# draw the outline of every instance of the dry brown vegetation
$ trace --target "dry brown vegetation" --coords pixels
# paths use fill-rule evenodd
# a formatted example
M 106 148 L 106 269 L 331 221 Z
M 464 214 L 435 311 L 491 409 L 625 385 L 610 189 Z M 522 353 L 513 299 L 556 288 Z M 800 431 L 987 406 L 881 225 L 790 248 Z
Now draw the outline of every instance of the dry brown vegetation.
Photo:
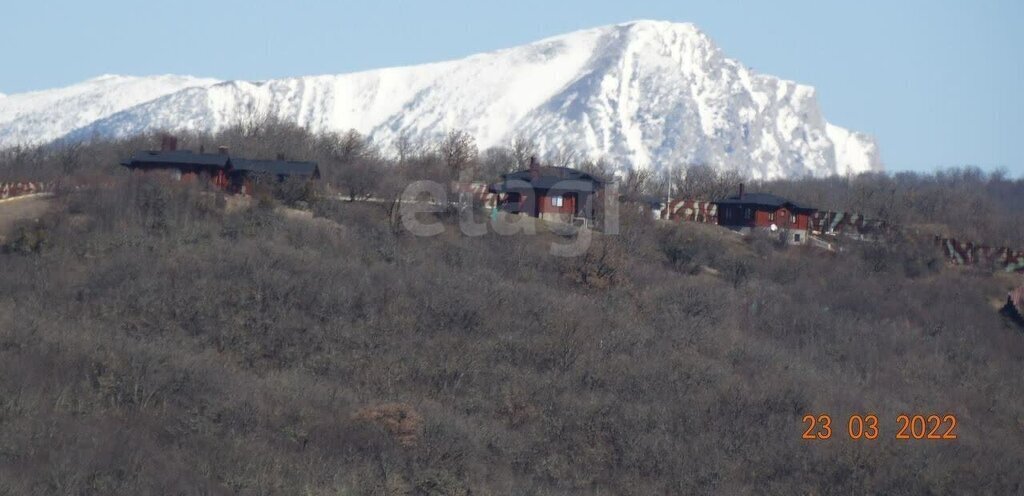
M 446 235 L 419 238 L 392 227 L 381 204 L 327 201 L 313 205 L 315 220 L 281 212 L 270 199 L 231 209 L 209 191 L 121 177 L 114 184 L 61 194 L 37 228 L 43 243 L 8 242 L 0 261 L 0 494 L 866 494 L 1017 494 L 1024 490 L 1024 408 L 1020 380 L 1024 357 L 1024 335 L 994 310 L 989 301 L 1005 294 L 1005 282 L 977 269 L 948 270 L 930 244 L 895 238 L 887 244 L 850 245 L 840 254 L 783 246 L 755 237 L 741 242 L 710 226 L 659 226 L 639 218 L 624 218 L 622 235 L 598 237 L 588 256 L 562 259 L 548 254 L 556 235 L 465 237 L 450 225 Z M 904 413 L 952 412 L 960 419 L 957 441 L 895 441 L 895 416 Z M 882 437 L 873 443 L 846 439 L 845 415 L 874 411 L 881 418 Z M 836 436 L 827 442 L 801 441 L 803 414 L 831 412 Z

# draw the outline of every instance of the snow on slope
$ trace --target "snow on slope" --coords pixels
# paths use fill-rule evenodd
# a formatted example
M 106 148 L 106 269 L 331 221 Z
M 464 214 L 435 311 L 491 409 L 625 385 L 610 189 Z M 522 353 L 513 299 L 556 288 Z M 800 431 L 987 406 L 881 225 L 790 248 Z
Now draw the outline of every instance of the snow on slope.
M 81 127 L 113 114 L 164 95 L 176 92 L 188 87 L 212 84 L 217 80 L 172 75 L 148 77 L 137 77 L 105 75 L 63 88 L 10 95 L 0 97 L 0 146 L 49 142 Z
M 146 101 L 83 126 L 68 135 L 69 139 L 87 139 L 93 135 L 120 137 L 158 129 L 216 131 L 253 115 L 270 114 L 319 132 L 354 129 L 386 144 L 400 134 L 428 141 L 454 128 L 473 133 L 480 148 L 509 144 L 516 135 L 534 139 L 545 154 L 567 149 L 592 158 L 605 157 L 623 165 L 660 168 L 670 165 L 702 163 L 737 169 L 754 178 L 765 178 L 854 173 L 882 168 L 877 147 L 871 138 L 828 124 L 821 114 L 813 88 L 752 71 L 723 55 L 708 37 L 691 24 L 641 21 L 575 32 L 512 48 L 445 62 L 340 75 L 291 78 L 256 83 L 239 81 L 196 85 Z
M 834 143 L 837 168 L 836 173 L 840 175 L 855 174 L 866 170 L 879 171 L 883 169 L 877 145 L 871 137 L 863 133 L 850 131 L 828 123 L 826 129 L 827 136 Z M 851 164 L 859 164 L 866 158 L 867 162 L 866 167 L 855 167 Z

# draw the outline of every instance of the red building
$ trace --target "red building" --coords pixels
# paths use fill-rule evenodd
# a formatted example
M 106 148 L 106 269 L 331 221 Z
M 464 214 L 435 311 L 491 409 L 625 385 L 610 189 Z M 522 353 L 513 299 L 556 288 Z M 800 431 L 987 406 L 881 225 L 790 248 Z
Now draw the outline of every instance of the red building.
M 216 188 L 236 193 L 251 194 L 255 183 L 265 183 L 282 182 L 290 178 L 298 178 L 302 180 L 312 180 L 321 178 L 316 162 L 288 161 L 280 157 L 276 160 L 258 160 L 230 157 L 225 147 L 221 147 L 216 154 L 178 150 L 176 138 L 165 136 L 162 141 L 160 150 L 138 151 L 127 160 L 122 162 L 123 166 L 137 172 L 161 172 L 181 182 L 208 181 Z
M 172 149 L 157 151 L 138 151 L 129 160 L 122 162 L 122 165 L 134 171 L 147 172 L 163 172 L 173 179 L 183 182 L 192 182 L 200 180 L 208 180 L 217 188 L 226 189 L 229 184 L 230 157 L 225 153 L 214 154 L 200 153 L 194 153 L 188 150 L 181 150 Z
M 788 242 L 796 244 L 806 244 L 810 220 L 816 209 L 767 193 L 745 193 L 741 184 L 739 194 L 716 202 L 718 224 L 726 227 L 748 233 L 754 229 L 764 229 L 774 233 L 778 233 Z
M 513 213 L 520 213 L 549 220 L 568 222 L 578 218 L 593 220 L 607 181 L 585 172 L 565 167 L 541 166 L 535 159 L 531 159 L 530 169 L 502 175 L 502 180 L 489 186 L 488 192 L 500 194 L 499 206 L 502 210 Z

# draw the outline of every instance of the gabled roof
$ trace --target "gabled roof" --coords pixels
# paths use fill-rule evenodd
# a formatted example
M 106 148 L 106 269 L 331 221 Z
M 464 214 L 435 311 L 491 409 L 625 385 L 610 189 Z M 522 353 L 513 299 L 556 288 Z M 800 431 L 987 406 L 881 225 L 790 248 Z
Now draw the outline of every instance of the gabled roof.
M 723 200 L 714 201 L 717 205 L 747 205 L 762 206 L 774 208 L 779 208 L 784 206 L 788 206 L 792 209 L 797 210 L 805 210 L 809 211 L 816 210 L 812 207 L 806 206 L 772 194 L 766 193 L 746 193 L 741 196 L 737 195 L 731 196 Z
M 531 169 L 527 169 L 502 175 L 502 180 L 489 186 L 489 192 L 520 191 L 530 189 L 545 189 L 569 192 L 573 191 L 592 192 L 608 181 L 594 175 L 578 170 L 565 167 L 543 166 L 537 169 L 537 177 L 535 178 Z
M 592 174 L 579 170 L 566 167 L 550 166 L 542 166 L 538 168 L 539 175 L 539 179 L 552 183 L 562 180 L 578 180 L 589 181 L 599 183 L 606 183 L 607 181 Z M 502 175 L 502 179 L 509 180 L 517 179 L 531 182 L 532 174 L 532 169 L 525 169 L 520 171 L 504 174 Z
M 175 165 L 185 165 L 226 168 L 230 160 L 227 154 L 217 154 L 195 153 L 189 150 L 177 150 L 173 151 L 136 151 L 129 160 L 121 163 L 130 167 L 145 164 L 160 165 L 158 164 Z
M 232 170 L 279 175 L 291 175 L 319 177 L 318 163 L 301 161 L 271 160 L 241 159 L 231 159 Z
M 320 174 L 317 163 L 302 161 L 270 160 L 261 160 L 238 158 L 233 158 L 223 153 L 212 154 L 200 153 L 194 153 L 189 150 L 175 150 L 171 151 L 136 151 L 129 160 L 122 162 L 122 165 L 129 167 L 154 166 L 180 167 L 184 166 L 203 167 L 213 167 L 227 170 L 282 175 L 308 176 L 318 178 Z

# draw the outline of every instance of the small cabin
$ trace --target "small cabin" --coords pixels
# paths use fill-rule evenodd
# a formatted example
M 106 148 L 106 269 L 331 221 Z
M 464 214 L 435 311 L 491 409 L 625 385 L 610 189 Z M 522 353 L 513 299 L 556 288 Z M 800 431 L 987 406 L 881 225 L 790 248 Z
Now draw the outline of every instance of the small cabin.
M 719 225 L 743 232 L 749 232 L 755 229 L 760 229 L 779 234 L 784 240 L 792 244 L 806 244 L 811 217 L 814 213 L 815 209 L 769 193 L 745 193 L 741 184 L 739 194 L 714 202 L 717 209 L 717 220 Z
M 568 223 L 578 219 L 594 220 L 607 181 L 584 171 L 563 167 L 542 166 L 532 157 L 529 169 L 502 175 L 501 180 L 488 186 L 488 192 L 499 194 L 498 206 L 501 210 L 512 213 L 519 213 L 548 220 Z

